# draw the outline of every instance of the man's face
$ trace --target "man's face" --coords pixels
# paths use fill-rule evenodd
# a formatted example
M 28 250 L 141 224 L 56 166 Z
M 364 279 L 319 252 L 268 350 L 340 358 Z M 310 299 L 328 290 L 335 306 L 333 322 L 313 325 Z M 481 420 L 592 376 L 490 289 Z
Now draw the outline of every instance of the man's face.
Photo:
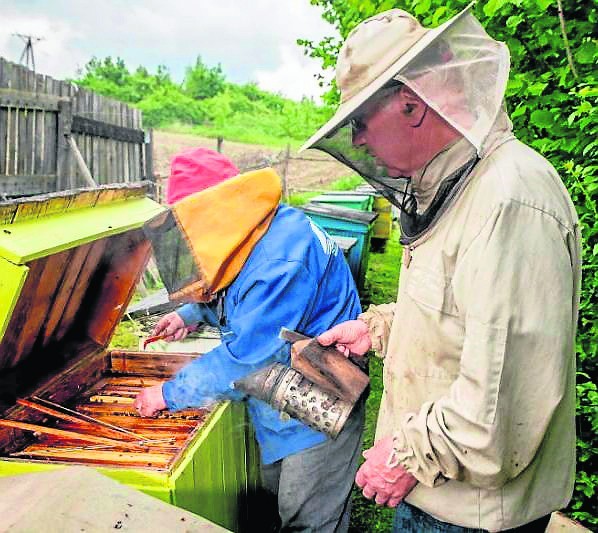
M 362 114 L 354 120 L 354 126 L 353 145 L 358 146 L 364 146 L 370 155 L 376 158 L 377 162 L 386 168 L 390 177 L 410 176 L 426 163 L 423 153 L 422 146 L 418 146 L 421 140 L 421 123 L 416 128 L 414 118 L 417 118 L 417 112 L 423 110 L 425 105 L 419 99 L 416 106 L 409 99 L 402 89 L 387 97 L 382 99 L 374 105 L 366 106 Z

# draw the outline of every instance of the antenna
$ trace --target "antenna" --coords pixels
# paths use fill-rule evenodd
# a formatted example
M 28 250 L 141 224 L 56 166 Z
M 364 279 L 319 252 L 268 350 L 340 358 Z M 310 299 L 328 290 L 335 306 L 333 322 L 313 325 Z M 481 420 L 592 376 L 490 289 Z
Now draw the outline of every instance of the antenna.
M 23 51 L 20 58 L 19 63 L 26 66 L 35 72 L 35 64 L 33 48 L 33 42 L 37 42 L 41 41 L 44 37 L 39 37 L 17 33 L 12 34 L 22 39 L 25 44 Z

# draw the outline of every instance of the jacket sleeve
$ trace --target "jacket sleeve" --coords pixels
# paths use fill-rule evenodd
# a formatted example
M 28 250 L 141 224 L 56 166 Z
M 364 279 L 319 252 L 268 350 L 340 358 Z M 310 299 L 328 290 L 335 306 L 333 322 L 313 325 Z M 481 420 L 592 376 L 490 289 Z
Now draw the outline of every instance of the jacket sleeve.
M 214 327 L 218 327 L 219 323 L 214 305 L 198 303 L 190 303 L 184 305 L 177 309 L 177 312 L 186 326 L 190 326 L 204 323 Z
M 175 377 L 163 385 L 163 395 L 168 409 L 175 410 L 193 406 L 204 406 L 219 399 L 242 399 L 242 394 L 232 388 L 233 381 L 274 362 L 288 361 L 289 345 L 277 337 L 281 327 L 302 330 L 311 309 L 316 291 L 316 281 L 300 262 L 271 261 L 248 274 L 238 293 L 238 301 L 233 302 L 228 318 L 229 333 L 224 334 L 220 345 L 192 362 L 177 373 Z
M 565 395 L 574 394 L 574 348 L 576 283 L 579 259 L 577 249 L 578 229 L 564 226 L 551 215 L 538 209 L 511 201 L 494 211 L 459 261 L 452 282 L 457 306 L 464 319 L 464 337 L 459 374 L 446 395 L 423 405 L 419 411 L 405 415 L 394 437 L 394 462 L 401 464 L 422 483 L 431 487 L 450 479 L 460 480 L 482 488 L 497 489 L 522 472 L 534 458 L 555 412 Z
M 370 336 L 372 343 L 372 348 L 377 356 L 381 358 L 385 357 L 388 345 L 394 314 L 395 303 L 388 303 L 390 304 L 373 305 L 369 307 L 367 311 L 357 317 L 368 325 Z

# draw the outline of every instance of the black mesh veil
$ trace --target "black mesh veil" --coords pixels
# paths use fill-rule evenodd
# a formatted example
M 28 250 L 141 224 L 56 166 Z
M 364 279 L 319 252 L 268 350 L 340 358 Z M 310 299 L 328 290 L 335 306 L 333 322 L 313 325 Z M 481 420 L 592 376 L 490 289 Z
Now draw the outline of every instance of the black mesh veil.
M 359 174 L 392 204 L 407 212 L 414 212 L 416 206 L 414 197 L 411 191 L 410 179 L 406 177 L 392 177 L 388 175 L 385 167 L 379 164 L 373 156 L 369 154 L 365 146 L 357 146 L 353 144 L 355 122 L 350 119 L 334 130 L 327 136 L 321 138 L 311 148 L 318 149 L 327 153 Z M 393 87 L 381 89 L 382 97 L 388 96 L 394 91 L 398 90 L 401 84 L 395 82 Z
M 200 275 L 191 250 L 184 235 L 180 229 L 171 210 L 167 210 L 145 224 L 143 229 L 152 246 L 159 273 L 169 294 L 172 295 L 200 280 Z

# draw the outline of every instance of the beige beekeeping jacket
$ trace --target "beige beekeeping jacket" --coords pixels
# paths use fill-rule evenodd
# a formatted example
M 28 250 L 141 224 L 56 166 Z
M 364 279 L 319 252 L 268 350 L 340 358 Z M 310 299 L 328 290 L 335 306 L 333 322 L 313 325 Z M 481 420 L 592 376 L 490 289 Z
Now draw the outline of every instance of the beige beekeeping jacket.
M 426 233 L 404 250 L 397 303 L 372 307 L 361 317 L 369 324 L 375 346 L 384 357 L 384 387 L 376 438 L 394 434 L 395 454 L 389 459 L 404 465 L 420 482 L 405 500 L 441 520 L 463 526 L 496 531 L 519 526 L 566 505 L 573 491 L 575 460 L 575 375 L 574 342 L 579 296 L 580 270 L 580 234 L 575 210 L 556 171 L 544 158 L 512 137 L 509 120 L 502 116 L 484 147 L 484 156 L 474 169 L 453 204 Z M 464 139 L 440 154 L 413 183 L 425 188 L 462 165 L 472 154 Z

